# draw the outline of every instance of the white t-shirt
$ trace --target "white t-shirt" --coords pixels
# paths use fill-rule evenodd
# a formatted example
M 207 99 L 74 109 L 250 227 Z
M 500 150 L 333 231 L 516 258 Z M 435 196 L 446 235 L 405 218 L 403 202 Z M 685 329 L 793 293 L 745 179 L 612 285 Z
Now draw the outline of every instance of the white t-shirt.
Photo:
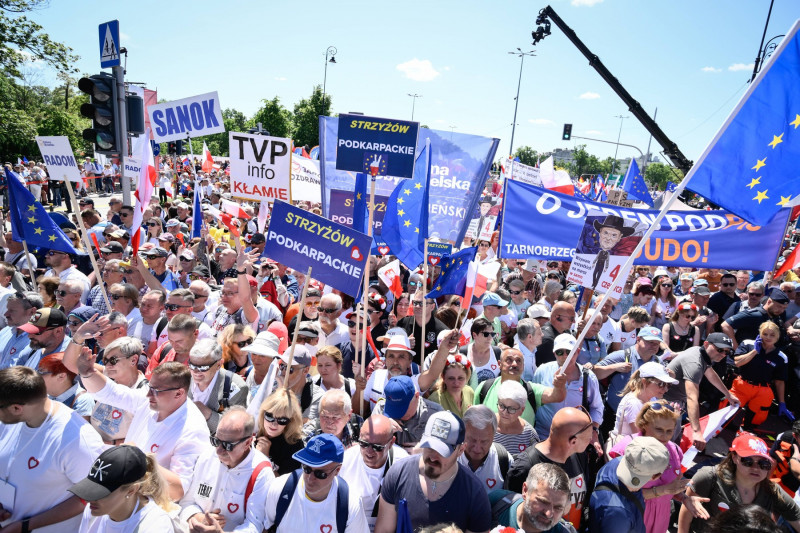
M 347 482 L 351 492 L 356 492 L 360 498 L 370 531 L 374 530 L 377 514 L 375 513 L 382 482 L 387 470 L 387 465 L 374 469 L 366 466 L 361 455 L 361 446 L 353 446 L 345 451 L 343 464 L 339 476 Z M 393 456 L 392 464 L 403 458 L 408 457 L 408 453 L 401 447 L 393 444 L 392 451 Z
M 614 428 L 612 432 L 613 435 L 626 435 L 638 433 L 639 431 L 635 424 L 636 419 L 644 404 L 640 401 L 635 393 L 631 392 L 622 397 L 616 412 L 616 419 Z
M 604 322 L 597 336 L 602 339 L 608 348 L 613 342 L 620 342 L 620 328 L 618 322 L 609 317 L 607 321 Z
M 95 402 L 90 422 L 95 429 L 99 432 L 104 441 L 109 442 L 125 438 L 133 418 L 133 412 L 128 411 L 100 402 Z M 145 398 L 149 389 L 149 385 L 146 381 L 143 374 L 140 372 L 136 382 L 131 389 Z
M 627 331 L 628 332 L 622 331 L 622 326 L 623 325 L 619 324 L 619 341 L 621 344 L 621 349 L 629 348 L 635 345 L 637 337 L 637 330 Z
M 135 444 L 146 453 L 154 453 L 159 464 L 173 472 L 180 477 L 184 491 L 188 488 L 198 456 L 210 448 L 208 425 L 204 417 L 192 401 L 188 400 L 170 415 L 160 422 L 157 421 L 158 414 L 150 409 L 148 398 L 135 390 L 115 383 L 109 380 L 104 388 L 93 394 L 96 400 L 134 413 L 125 441 Z
M 189 489 L 179 503 L 181 507 L 180 518 L 181 522 L 187 522 L 193 515 L 219 508 L 226 521 L 224 531 L 233 531 L 236 527 L 245 522 L 245 507 L 244 496 L 251 476 L 256 467 L 265 461 L 267 466 L 261 469 L 254 485 L 246 507 L 248 520 L 253 523 L 262 523 L 265 517 L 264 503 L 268 488 L 274 477 L 272 466 L 268 459 L 260 451 L 252 449 L 239 465 L 231 469 L 221 463 L 215 449 L 210 449 L 198 458 Z
M 103 452 L 103 443 L 99 435 L 81 416 L 62 404 L 51 402 L 52 410 L 50 415 L 40 427 L 32 428 L 23 423 L 11 424 L 0 424 L 0 463 L 3 467 L 3 478 L 16 488 L 14 504 L 11 515 L 4 525 L 44 512 L 71 497 L 67 489 L 86 478 L 95 460 Z M 36 529 L 37 533 L 60 533 L 77 530 L 82 517 L 78 515 L 70 519 L 45 527 Z
M 147 504 L 142 508 L 137 507 L 128 519 L 120 522 L 115 522 L 107 515 L 96 517 L 92 516 L 89 506 L 87 505 L 81 518 L 79 533 L 101 533 L 170 532 L 174 531 L 172 521 L 169 515 L 152 500 L 148 500 Z
M 315 502 L 306 497 L 303 476 L 299 480 L 291 501 L 281 522 L 276 531 L 278 533 L 317 532 L 327 532 L 336 533 L 336 508 L 339 477 L 335 479 L 325 500 L 319 502 Z M 360 497 L 357 491 L 350 489 L 349 493 L 347 526 L 344 533 L 363 533 L 369 530 Z M 257 528 L 269 529 L 275 521 L 277 502 L 290 473 L 278 478 L 271 483 L 267 493 L 266 502 L 266 516 L 263 524 L 256 524 Z M 256 531 L 251 525 L 251 530 Z
M 77 281 L 83 284 L 83 289 L 80 301 L 84 305 L 86 305 L 91 285 L 87 276 L 78 270 L 75 266 L 72 266 L 58 274 L 51 268 L 45 272 L 45 276 L 54 276 L 59 277 L 61 283 L 69 280 Z
M 258 328 L 257 333 L 265 331 L 269 324 L 271 322 L 275 320 L 279 321 L 283 321 L 283 316 L 277 306 L 264 298 L 258 297 L 256 304 L 256 309 L 259 313 Z
M 365 387 L 364 393 L 363 397 L 368 399 L 370 403 L 370 406 L 373 410 L 377 403 L 385 397 L 384 390 L 386 384 L 389 378 L 387 369 L 383 368 L 378 370 L 373 371 Z M 410 376 L 415 387 L 416 391 L 420 392 L 419 381 L 419 374 Z
M 350 340 L 349 334 L 349 330 L 346 323 L 338 321 L 335 329 L 331 333 L 326 335 L 325 332 L 320 329 L 320 333 L 318 345 L 318 349 L 324 346 L 336 346 Z
M 478 469 L 473 472 L 481 482 L 487 494 L 498 489 L 502 489 L 505 481 L 500 468 L 496 447 L 493 444 L 485 461 Z M 469 465 L 469 460 L 463 452 L 458 458 L 458 462 L 472 471 Z M 513 458 L 509 453 L 509 471 L 513 464 Z

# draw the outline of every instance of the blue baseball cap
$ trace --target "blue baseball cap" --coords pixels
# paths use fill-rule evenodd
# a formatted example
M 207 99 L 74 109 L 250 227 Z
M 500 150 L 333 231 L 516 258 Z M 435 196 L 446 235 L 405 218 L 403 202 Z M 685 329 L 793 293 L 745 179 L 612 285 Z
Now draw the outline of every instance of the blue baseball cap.
M 643 339 L 647 341 L 655 341 L 653 340 L 662 341 L 662 332 L 657 328 L 652 326 L 647 326 L 640 329 L 637 337 Z
M 481 301 L 482 306 L 497 306 L 501 307 L 508 306 L 509 302 L 500 298 L 499 295 L 493 292 L 486 292 Z
M 383 414 L 389 418 L 396 419 L 403 417 L 408 410 L 410 404 L 416 393 L 416 389 L 411 378 L 407 376 L 397 376 L 389 379 L 384 388 L 385 401 Z
M 324 433 L 311 438 L 303 449 L 293 454 L 293 458 L 302 464 L 315 468 L 322 467 L 334 462 L 339 463 L 343 463 L 344 448 L 341 442 L 336 436 Z

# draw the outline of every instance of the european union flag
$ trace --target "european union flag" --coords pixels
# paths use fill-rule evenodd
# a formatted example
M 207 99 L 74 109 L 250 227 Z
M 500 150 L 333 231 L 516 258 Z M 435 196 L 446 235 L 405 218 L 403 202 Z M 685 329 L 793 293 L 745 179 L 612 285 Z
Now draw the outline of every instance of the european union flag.
M 800 92 L 797 87 L 800 80 L 800 41 L 798 37 L 799 20 L 794 25 L 726 121 L 710 145 L 687 175 L 688 188 L 755 225 L 764 226 L 783 207 L 787 207 L 800 190 L 800 130 Z
M 435 298 L 445 295 L 456 295 L 463 296 L 465 292 L 468 267 L 470 263 L 475 259 L 477 248 L 471 247 L 443 257 L 442 264 L 442 271 L 432 291 L 427 294 L 425 298 Z
M 388 200 L 381 234 L 395 256 L 408 268 L 415 269 L 424 261 L 424 241 L 427 236 L 428 226 L 429 187 L 431 164 L 431 156 L 430 143 L 428 139 L 425 146 L 419 153 L 416 160 L 412 179 L 402 181 L 395 187 Z
M 353 229 L 365 234 L 367 233 L 368 217 L 368 210 L 367 175 L 359 172 L 356 177 L 354 192 Z
M 10 204 L 9 209 L 13 241 L 24 242 L 31 246 L 60 251 L 71 254 L 78 254 L 71 242 L 48 214 L 40 203 L 35 200 L 33 196 L 17 178 L 6 168 Z
M 608 198 L 607 195 L 604 177 L 600 173 L 596 179 L 594 187 L 595 189 L 595 201 L 600 202 L 606 202 Z
M 203 213 L 201 209 L 201 204 L 200 200 L 201 194 L 201 185 L 199 181 L 195 182 L 194 190 L 193 213 L 191 238 L 201 237 L 203 219 Z
M 677 184 L 671 181 L 668 181 L 666 187 L 666 192 L 675 192 L 677 188 Z
M 631 162 L 624 179 L 622 189 L 627 192 L 629 197 L 635 198 L 651 206 L 654 206 L 654 202 L 645 183 L 635 159 L 631 158 Z

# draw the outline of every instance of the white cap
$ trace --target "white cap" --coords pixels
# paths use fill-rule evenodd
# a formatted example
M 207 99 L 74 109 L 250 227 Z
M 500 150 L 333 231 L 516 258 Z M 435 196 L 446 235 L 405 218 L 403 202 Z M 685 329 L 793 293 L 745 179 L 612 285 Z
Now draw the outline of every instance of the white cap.
M 639 369 L 640 377 L 647 378 L 657 379 L 662 382 L 674 385 L 678 383 L 678 381 L 670 376 L 664 366 L 657 362 L 649 361 L 640 366 Z

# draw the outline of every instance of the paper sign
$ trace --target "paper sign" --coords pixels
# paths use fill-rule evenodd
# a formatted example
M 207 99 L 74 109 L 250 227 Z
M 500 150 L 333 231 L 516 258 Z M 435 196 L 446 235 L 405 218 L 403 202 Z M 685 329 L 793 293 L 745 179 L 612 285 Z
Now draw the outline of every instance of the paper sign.
M 264 199 L 270 202 L 276 200 L 291 202 L 290 188 L 292 163 L 291 139 L 234 132 L 230 132 L 230 168 L 231 192 L 234 197 L 260 201 Z
M 198 137 L 225 131 L 219 100 L 217 92 L 213 92 L 169 102 L 147 106 L 147 111 L 151 121 L 153 137 L 158 143 L 178 140 L 185 140 L 189 137 Z
M 370 237 L 345 226 L 308 212 L 281 201 L 276 201 L 273 206 L 273 210 L 263 255 L 291 268 L 305 272 L 310 265 L 312 269 L 312 277 L 349 295 L 357 295 L 359 290 L 371 243 Z
M 452 253 L 452 245 L 448 243 L 434 242 L 429 241 L 427 245 L 427 251 L 428 263 L 437 267 L 441 261 L 441 258 Z
M 505 163 L 506 169 L 505 176 L 509 179 L 526 183 L 532 185 L 542 187 L 542 182 L 540 177 L 538 168 L 529 166 L 513 160 L 510 160 Z
M 291 162 L 291 195 L 293 201 L 306 201 L 316 203 L 321 203 L 321 191 L 320 168 L 319 161 L 307 158 L 293 154 Z
M 402 121 L 380 118 L 345 114 L 339 116 L 336 164 L 336 169 L 366 173 L 372 175 L 387 175 L 406 178 L 412 178 L 419 126 L 417 122 Z
M 36 141 L 47 169 L 51 178 L 55 180 L 61 180 L 65 179 L 69 181 L 80 182 L 81 178 L 72 149 L 66 136 L 37 136 Z

